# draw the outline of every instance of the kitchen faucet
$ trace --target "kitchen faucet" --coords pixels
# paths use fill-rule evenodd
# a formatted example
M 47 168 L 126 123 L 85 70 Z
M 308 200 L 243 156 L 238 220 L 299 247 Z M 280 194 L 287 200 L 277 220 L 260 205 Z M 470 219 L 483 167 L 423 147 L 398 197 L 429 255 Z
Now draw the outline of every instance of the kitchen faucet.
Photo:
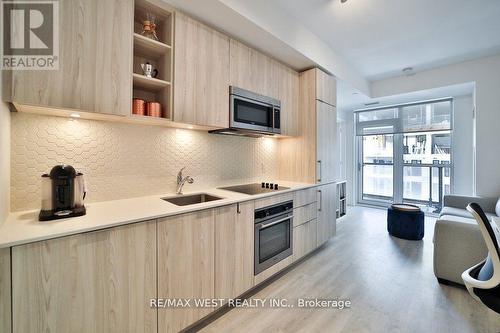
M 190 184 L 194 183 L 194 179 L 190 176 L 183 177 L 182 171 L 187 167 L 182 167 L 184 168 L 181 168 L 177 175 L 177 183 L 178 187 L 177 190 L 177 194 L 182 195 L 183 187 L 186 181 Z

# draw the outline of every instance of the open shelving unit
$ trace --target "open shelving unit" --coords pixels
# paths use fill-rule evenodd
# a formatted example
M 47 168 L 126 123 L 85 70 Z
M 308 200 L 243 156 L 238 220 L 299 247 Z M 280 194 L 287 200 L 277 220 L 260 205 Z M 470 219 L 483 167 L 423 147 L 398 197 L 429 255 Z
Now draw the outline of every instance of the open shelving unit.
M 345 215 L 346 213 L 346 205 L 347 207 L 346 200 L 346 187 L 347 183 L 344 179 L 344 181 L 337 182 L 337 200 L 336 217 L 339 218 Z
M 167 119 L 172 119 L 172 94 L 173 64 L 173 35 L 174 11 L 160 1 L 156 0 L 135 0 L 133 43 L 133 98 L 140 98 L 148 102 L 157 102 L 161 104 L 162 112 L 162 118 Z M 147 14 L 151 14 L 155 16 L 156 31 L 159 41 L 151 39 L 142 35 L 143 21 L 147 19 Z M 149 78 L 144 75 L 140 65 L 149 62 L 154 68 L 158 70 L 158 75 L 154 78 Z M 135 117 L 151 117 L 132 115 Z

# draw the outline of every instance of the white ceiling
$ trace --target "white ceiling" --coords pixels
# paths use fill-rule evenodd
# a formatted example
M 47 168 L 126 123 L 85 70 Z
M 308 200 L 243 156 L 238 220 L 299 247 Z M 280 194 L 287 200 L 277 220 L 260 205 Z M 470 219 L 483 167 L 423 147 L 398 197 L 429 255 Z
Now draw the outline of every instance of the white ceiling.
M 343 4 L 338 0 L 272 0 L 346 59 L 363 75 L 371 81 L 401 74 L 401 70 L 406 67 L 412 67 L 417 71 L 467 60 L 500 52 L 500 0 L 349 0 Z

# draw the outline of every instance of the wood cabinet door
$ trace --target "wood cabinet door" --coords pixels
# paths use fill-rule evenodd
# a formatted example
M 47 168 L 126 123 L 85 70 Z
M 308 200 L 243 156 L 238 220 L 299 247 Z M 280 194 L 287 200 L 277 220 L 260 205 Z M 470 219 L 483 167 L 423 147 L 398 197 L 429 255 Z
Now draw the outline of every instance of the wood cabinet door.
M 151 221 L 50 240 L 12 247 L 13 332 L 157 332 L 157 310 L 150 307 L 149 299 L 156 298 L 156 221 Z
M 276 61 L 265 55 L 231 38 L 230 45 L 230 84 L 237 87 L 251 91 L 255 93 L 275 98 L 279 98 L 277 77 L 278 73 L 278 65 Z
M 158 297 L 165 299 L 191 299 L 214 298 L 214 210 L 212 209 L 172 217 L 159 220 L 157 229 L 158 237 Z M 213 309 L 206 307 L 196 307 L 193 299 L 189 307 L 158 308 L 158 332 L 178 332 L 210 313 Z
M 336 168 L 337 158 L 336 149 L 337 129 L 336 110 L 334 106 L 318 101 L 316 102 L 317 124 L 317 172 L 316 170 L 317 178 L 317 183 L 323 183 L 335 181 L 336 175 Z
M 5 75 L 4 92 L 7 101 L 54 107 L 71 108 L 94 112 L 121 115 L 129 115 L 131 110 L 132 88 L 132 73 L 133 45 L 132 40 L 133 26 L 134 0 L 65 0 L 59 2 L 59 43 L 59 70 L 14 70 Z
M 11 332 L 11 265 L 10 248 L 4 248 L 0 250 L 0 332 Z
M 316 99 L 333 106 L 337 106 L 336 95 L 336 81 L 335 77 L 326 73 L 319 69 L 315 69 L 316 73 Z
M 299 133 L 299 74 L 293 70 L 282 64 L 277 63 L 279 86 L 279 99 L 281 102 L 281 134 L 288 136 L 297 136 Z
M 174 121 L 198 125 L 225 128 L 229 127 L 229 39 L 230 38 L 177 11 L 175 19 L 175 30 L 174 107 Z
M 313 220 L 298 226 L 293 229 L 293 258 L 295 262 L 300 259 L 312 251 L 317 248 L 317 220 Z
M 317 231 L 317 246 L 322 245 L 335 235 L 336 231 L 336 183 L 330 184 L 318 187 L 318 208 Z
M 241 295 L 246 291 L 253 287 L 254 277 L 254 201 L 248 201 L 237 205 L 232 205 L 223 207 L 216 209 L 215 220 L 215 297 L 227 299 L 236 297 Z

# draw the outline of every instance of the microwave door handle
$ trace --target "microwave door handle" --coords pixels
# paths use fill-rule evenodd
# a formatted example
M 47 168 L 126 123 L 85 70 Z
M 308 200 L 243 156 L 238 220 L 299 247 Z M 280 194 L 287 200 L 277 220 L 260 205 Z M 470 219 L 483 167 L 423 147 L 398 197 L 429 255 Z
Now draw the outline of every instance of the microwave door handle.
M 293 218 L 293 215 L 286 217 L 273 222 L 271 222 L 267 224 L 262 224 L 259 229 L 261 230 L 275 225 L 287 220 Z

